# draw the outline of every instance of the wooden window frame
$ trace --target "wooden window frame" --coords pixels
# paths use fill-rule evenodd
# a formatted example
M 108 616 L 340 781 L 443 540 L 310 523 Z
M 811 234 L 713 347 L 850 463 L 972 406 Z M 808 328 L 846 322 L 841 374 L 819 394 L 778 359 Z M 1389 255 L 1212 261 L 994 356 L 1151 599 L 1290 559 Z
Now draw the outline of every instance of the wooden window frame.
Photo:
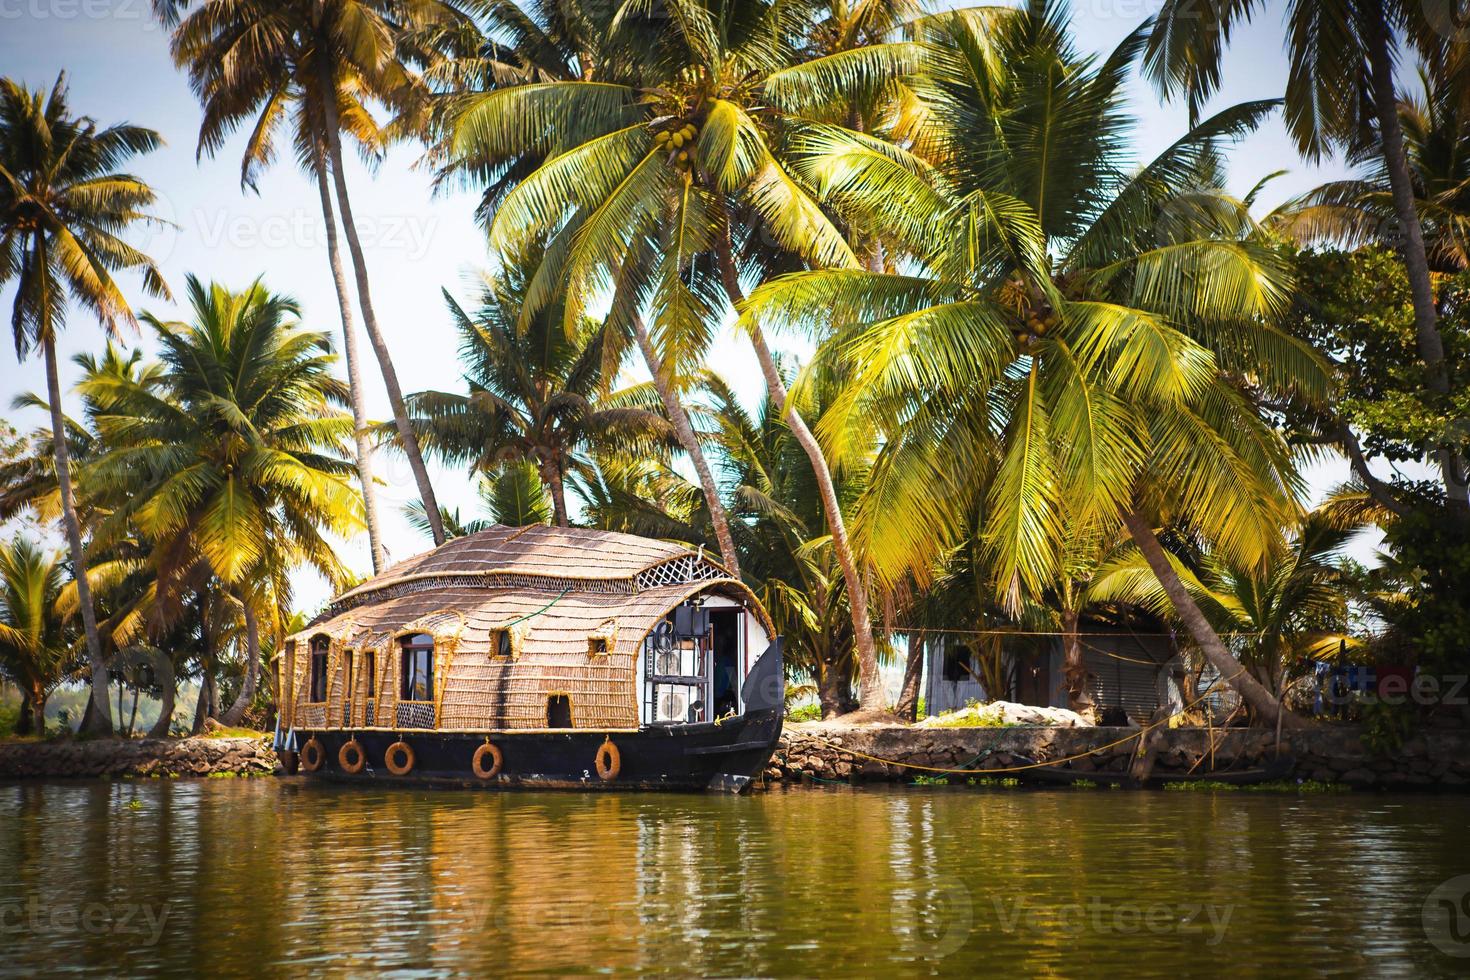
M 399 703 L 435 703 L 435 677 L 437 642 L 432 634 L 416 633 L 402 636 L 399 640 Z M 426 672 L 426 697 L 421 698 L 412 696 L 416 692 L 411 685 L 411 677 L 417 674 L 416 670 L 411 671 L 411 667 L 417 667 L 418 655 L 427 653 Z M 419 637 L 427 637 L 428 643 L 416 642 Z
M 306 705 L 326 704 L 330 693 L 331 649 L 331 639 L 324 634 L 318 634 L 310 639 L 308 643 Z M 320 699 L 316 698 L 319 679 L 321 691 Z M 320 657 L 321 671 L 317 671 L 318 657 Z M 318 640 L 322 646 L 318 650 Z

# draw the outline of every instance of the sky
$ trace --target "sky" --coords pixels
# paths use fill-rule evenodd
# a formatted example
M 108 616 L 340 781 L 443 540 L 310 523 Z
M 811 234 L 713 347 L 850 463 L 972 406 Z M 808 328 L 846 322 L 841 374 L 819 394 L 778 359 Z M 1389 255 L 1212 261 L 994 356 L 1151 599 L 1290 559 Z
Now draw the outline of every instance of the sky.
M 160 192 L 156 212 L 177 227 L 132 236 L 131 241 L 156 258 L 176 297 L 182 295 L 186 273 L 240 288 L 260 276 L 271 289 L 300 300 L 305 325 L 340 337 L 341 325 L 326 256 L 324 231 L 315 184 L 296 168 L 288 150 L 258 181 L 258 192 L 240 188 L 239 161 L 245 135 L 240 133 L 213 157 L 195 159 L 200 110 L 185 76 L 171 65 L 167 32 L 150 17 L 149 0 L 0 0 L 0 73 L 34 87 L 48 87 L 66 71 L 73 110 L 107 124 L 124 121 L 156 129 L 167 143 L 161 150 L 137 160 L 131 169 Z M 400 146 L 371 171 L 351 159 L 347 176 L 372 283 L 372 298 L 405 391 L 462 387 L 455 358 L 456 340 L 440 290 L 445 288 L 468 304 L 474 293 L 467 281 L 490 263 L 483 234 L 473 222 L 474 196 L 463 191 L 433 195 L 419 147 Z M 1210 108 L 1281 95 L 1285 88 L 1284 3 L 1272 3 L 1233 36 L 1223 70 L 1224 85 Z M 1230 158 L 1230 186 L 1240 194 L 1273 170 L 1289 170 L 1269 186 L 1260 203 L 1269 207 L 1347 171 L 1334 160 L 1314 168 L 1301 161 L 1277 116 L 1236 147 Z M 1159 0 L 1074 0 L 1073 29 L 1079 47 L 1105 54 L 1159 6 Z M 386 548 L 394 561 L 422 551 L 429 543 L 403 519 L 402 507 L 417 494 L 404 460 L 385 451 L 376 458 Z M 1182 104 L 1162 104 L 1147 82 L 1135 77 L 1129 83 L 1130 109 L 1138 119 L 1134 145 L 1142 162 L 1182 136 L 1188 121 Z M 8 343 L 0 356 L 0 401 L 7 421 L 23 432 L 45 423 L 42 413 L 8 408 L 17 392 L 45 389 L 40 357 L 18 364 Z M 763 391 L 758 368 L 745 343 L 726 331 L 710 361 L 752 405 Z M 74 313 L 60 342 L 64 388 L 78 377 L 69 357 L 100 347 L 99 327 L 82 313 Z M 468 474 L 429 464 L 440 503 L 474 514 L 475 499 Z M 364 337 L 369 414 L 388 419 L 387 399 Z M 122 279 L 134 306 L 171 320 L 186 311 L 142 294 L 135 279 Z M 327 599 L 327 584 L 304 572 L 297 581 L 297 605 L 311 610 Z M 1348 476 L 1345 463 L 1331 462 L 1312 467 L 1306 477 L 1318 492 Z M 365 536 L 340 548 L 344 562 L 360 573 L 370 569 Z M 810 351 L 800 340 L 782 338 L 776 344 L 799 356 Z M 146 336 L 124 333 L 123 340 L 149 347 Z M 7 312 L 14 294 L 4 289 L 0 301 Z

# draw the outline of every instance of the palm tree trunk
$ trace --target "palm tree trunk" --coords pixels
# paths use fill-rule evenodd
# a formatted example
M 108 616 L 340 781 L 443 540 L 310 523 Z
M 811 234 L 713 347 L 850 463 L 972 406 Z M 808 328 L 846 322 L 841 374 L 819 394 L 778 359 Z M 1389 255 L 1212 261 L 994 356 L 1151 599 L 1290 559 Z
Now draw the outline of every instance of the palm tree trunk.
M 326 137 L 339 210 L 353 263 L 359 301 L 366 329 L 382 374 L 401 445 L 413 473 L 435 544 L 442 545 L 446 539 L 442 516 L 429 477 L 418 441 L 410 423 L 402 391 L 386 341 L 379 327 L 372 303 L 367 267 L 352 213 L 345 176 L 335 89 L 326 60 L 321 59 L 322 102 L 326 118 Z
M 93 708 L 86 729 L 93 734 L 109 734 L 112 730 L 112 718 L 108 692 L 110 680 L 106 663 L 102 656 L 100 639 L 87 576 L 87 566 L 73 492 L 65 421 L 63 415 L 54 335 L 48 330 L 43 339 L 49 405 L 53 435 L 55 468 L 61 500 L 64 522 L 83 623 L 91 687 L 90 698 Z
M 140 687 L 134 687 L 129 719 L 127 727 L 127 735 L 130 739 L 134 733 L 140 695 Z
M 728 516 L 703 450 L 698 441 L 689 418 L 669 378 L 665 375 L 660 357 L 654 347 L 641 316 L 635 314 L 632 319 L 635 338 L 653 378 L 655 385 L 681 446 L 692 461 L 701 484 L 723 563 L 737 580 L 741 575 L 737 553 L 729 527 Z
M 19 690 L 21 701 L 19 713 L 13 733 L 18 736 L 27 736 L 33 733 L 32 694 L 25 688 L 20 686 Z
M 772 402 L 782 413 L 793 435 L 808 457 L 817 481 L 836 558 L 842 570 L 851 613 L 859 670 L 860 693 L 859 706 L 864 711 L 884 711 L 886 703 L 870 622 L 867 592 L 855 562 L 830 471 L 819 444 L 797 410 L 790 403 L 776 364 L 759 326 L 751 324 L 749 332 Z M 743 301 L 728 235 L 728 227 L 718 246 L 723 286 L 731 303 L 737 307 Z
M 1414 308 L 1416 345 L 1425 369 L 1427 385 L 1432 393 L 1443 398 L 1449 396 L 1450 384 L 1421 224 L 1418 216 L 1400 121 L 1386 13 L 1383 4 L 1367 4 L 1364 9 L 1367 13 L 1367 39 L 1374 101 L 1380 127 L 1380 136 L 1396 214 L 1403 236 L 1402 251 L 1411 287 Z M 1448 500 L 1463 506 L 1470 506 L 1470 494 L 1461 461 L 1453 450 L 1446 448 L 1436 451 Z
M 1089 721 L 1095 721 L 1096 704 L 1092 689 L 1091 679 L 1085 661 L 1078 627 L 1081 614 L 1075 609 L 1066 609 L 1062 615 L 1064 660 L 1063 673 L 1068 692 L 1068 708 Z
M 1228 650 L 1188 592 L 1168 558 L 1150 523 L 1134 511 L 1124 514 L 1125 526 L 1169 598 L 1176 615 L 1189 631 L 1207 660 L 1230 686 L 1235 689 L 1257 719 L 1266 724 L 1275 725 L 1279 722 L 1291 727 L 1304 727 L 1308 722 L 1284 710 L 1279 703 Z
M 159 717 L 146 735 L 151 738 L 164 738 L 170 734 L 172 717 L 174 709 L 176 693 L 176 678 L 173 671 L 173 662 L 171 658 L 159 658 L 168 660 L 169 676 L 158 678 L 162 693 Z
M 193 721 L 191 727 L 191 734 L 196 736 L 202 733 L 207 715 L 207 687 L 206 680 L 208 667 L 205 662 L 201 660 L 201 674 Z
M 907 640 L 907 655 L 904 675 L 899 697 L 893 712 L 900 718 L 910 722 L 917 721 L 919 692 L 922 676 L 925 647 L 922 633 L 917 631 L 909 633 Z
M 260 662 L 259 632 L 257 619 L 251 603 L 242 597 L 241 601 L 246 628 L 247 668 L 239 695 L 221 719 L 223 724 L 232 727 L 240 725 L 246 711 L 255 698 L 259 680 Z
M 374 574 L 381 571 L 385 563 L 379 523 L 376 492 L 372 469 L 372 447 L 369 439 L 364 387 L 361 378 L 360 351 L 343 269 L 335 216 L 326 172 L 327 164 L 318 144 L 316 155 L 316 180 L 326 229 L 328 258 L 338 301 L 343 333 L 343 348 L 349 387 L 354 427 L 356 466 L 361 487 Z
M 564 480 L 560 469 L 554 462 L 545 466 L 545 479 L 552 498 L 554 513 L 554 524 L 559 527 L 569 527 L 569 520 L 566 506 Z

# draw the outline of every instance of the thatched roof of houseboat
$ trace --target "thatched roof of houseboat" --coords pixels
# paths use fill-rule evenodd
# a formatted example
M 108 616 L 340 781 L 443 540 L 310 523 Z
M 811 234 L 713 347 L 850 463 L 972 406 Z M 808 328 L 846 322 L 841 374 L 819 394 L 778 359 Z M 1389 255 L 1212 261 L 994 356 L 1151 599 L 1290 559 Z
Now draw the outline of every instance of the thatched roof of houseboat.
M 729 577 L 727 572 L 713 557 L 684 545 L 632 535 L 588 529 L 543 526 L 511 527 L 497 525 L 484 531 L 451 540 L 440 547 L 398 563 L 337 598 L 332 606 L 333 614 L 366 602 L 421 591 L 435 591 L 446 586 L 501 587 L 559 591 L 633 593 L 662 584 Z

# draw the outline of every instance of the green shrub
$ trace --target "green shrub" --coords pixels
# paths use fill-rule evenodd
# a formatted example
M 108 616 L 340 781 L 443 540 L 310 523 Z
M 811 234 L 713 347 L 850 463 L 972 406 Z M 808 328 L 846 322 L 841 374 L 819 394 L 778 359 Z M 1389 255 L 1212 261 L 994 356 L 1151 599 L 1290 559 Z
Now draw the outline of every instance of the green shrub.
M 818 703 L 800 705 L 794 708 L 788 708 L 786 715 L 786 720 L 796 722 L 821 721 L 821 709 Z

